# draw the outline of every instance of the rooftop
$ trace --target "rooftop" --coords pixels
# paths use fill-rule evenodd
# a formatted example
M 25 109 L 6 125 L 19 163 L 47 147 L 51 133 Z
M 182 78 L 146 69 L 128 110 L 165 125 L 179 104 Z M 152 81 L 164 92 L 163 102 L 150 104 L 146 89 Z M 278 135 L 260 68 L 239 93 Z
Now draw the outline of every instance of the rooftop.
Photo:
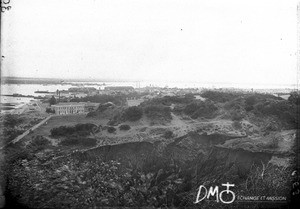
M 59 103 L 51 106 L 54 106 L 52 107 L 66 106 L 70 106 L 83 105 L 90 104 L 92 103 L 82 102 L 64 102 L 66 103 L 61 102 L 63 103 Z

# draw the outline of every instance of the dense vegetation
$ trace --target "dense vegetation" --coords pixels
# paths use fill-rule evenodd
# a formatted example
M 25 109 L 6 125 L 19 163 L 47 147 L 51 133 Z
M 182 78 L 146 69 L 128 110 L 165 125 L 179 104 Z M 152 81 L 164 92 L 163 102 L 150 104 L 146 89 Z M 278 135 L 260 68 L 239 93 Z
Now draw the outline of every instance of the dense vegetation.
M 136 121 L 142 118 L 143 112 L 142 108 L 135 106 L 133 106 L 128 108 L 124 111 L 123 116 L 124 120 L 127 121 L 127 120 L 130 121 Z
M 50 108 L 46 108 L 46 113 L 55 113 L 55 110 Z
M 172 118 L 171 115 L 171 111 L 170 107 L 169 107 L 162 105 L 148 105 L 144 107 L 144 112 L 146 116 L 150 119 L 155 120 L 170 120 Z
M 49 99 L 49 104 L 51 105 L 55 105 L 57 102 L 56 98 L 53 96 Z
M 43 150 L 50 145 L 51 145 L 50 141 L 44 137 L 40 135 L 39 135 L 37 136 L 36 136 L 31 140 L 29 144 L 26 148 L 32 151 L 32 152 L 36 152 L 42 150 Z
M 222 103 L 230 101 L 244 94 L 242 93 L 227 92 L 215 91 L 209 90 L 204 92 L 200 95 L 204 98 L 206 98 L 212 101 L 216 102 L 220 102 Z
M 187 94 L 184 96 L 166 96 L 159 98 L 154 98 L 150 100 L 145 101 L 139 105 L 143 106 L 154 105 L 159 105 L 170 106 L 172 104 L 186 104 L 192 102 L 194 100 L 194 96 L 191 94 Z
M 181 159 L 174 159 L 175 154 L 170 151 L 159 157 L 155 150 L 138 150 L 139 154 L 123 149 L 118 153 L 113 153 L 124 157 L 114 161 L 114 155 L 105 160 L 99 156 L 76 153 L 72 156 L 68 156 L 62 161 L 57 161 L 47 166 L 38 166 L 32 163 L 15 161 L 8 183 L 8 189 L 12 192 L 12 196 L 16 196 L 20 190 L 20 184 L 22 184 L 21 189 L 25 192 L 22 197 L 27 206 L 43 207 L 60 208 L 71 208 L 78 207 L 82 208 L 101 207 L 153 207 L 184 208 L 197 207 L 194 203 L 199 185 L 203 184 L 208 187 L 210 185 L 220 185 L 228 180 L 235 183 L 239 182 L 233 189 L 236 194 L 243 195 L 252 195 L 285 196 L 289 190 L 290 170 L 279 168 L 270 164 L 263 167 L 258 164 L 254 164 L 247 169 L 247 174 L 242 170 L 243 166 L 236 163 L 232 165 L 227 165 L 228 156 L 224 152 L 220 152 L 221 156 L 214 154 L 204 161 L 199 157 L 194 156 L 197 161 L 185 161 Z M 200 208 L 211 208 L 206 204 L 218 204 L 214 201 L 204 201 Z M 217 208 L 222 208 L 223 204 L 219 204 Z M 178 152 L 177 147 L 173 152 Z
M 123 124 L 119 126 L 119 129 L 124 131 L 129 130 L 132 128 L 127 124 Z
M 66 136 L 87 136 L 91 134 L 89 133 L 96 131 L 97 127 L 95 124 L 87 123 L 85 124 L 77 124 L 74 126 L 62 126 L 51 129 L 51 136 L 55 137 Z
M 300 105 L 300 96 L 299 92 L 293 91 L 295 92 L 291 92 L 290 97 L 289 96 L 288 101 L 291 101 L 289 102 L 293 103 L 297 105 Z
M 5 150 L 14 153 L 7 158 L 11 166 L 7 189 L 14 192 L 13 196 L 33 207 L 77 208 L 108 207 L 153 207 L 180 208 L 195 207 L 208 208 L 215 205 L 214 201 L 203 201 L 202 205 L 194 205 L 196 192 L 200 184 L 211 185 L 219 185 L 227 181 L 235 183 L 235 192 L 240 195 L 251 196 L 265 195 L 274 196 L 285 196 L 290 190 L 291 169 L 267 163 L 271 153 L 254 153 L 243 150 L 218 149 L 217 146 L 208 147 L 213 139 L 212 135 L 199 136 L 196 131 L 181 137 L 176 137 L 177 132 L 173 129 L 164 128 L 160 134 L 162 138 L 175 140 L 167 145 L 163 143 L 157 145 L 157 150 L 153 149 L 154 143 L 148 143 L 140 142 L 134 147 L 131 142 L 120 145 L 110 145 L 100 150 L 100 155 L 93 151 L 89 153 L 85 152 L 74 153 L 44 165 L 39 164 L 39 160 L 31 151 L 44 149 L 51 144 L 48 140 L 39 136 L 32 140 L 28 146 L 28 150 L 14 146 L 10 146 Z M 288 101 L 280 99 L 271 95 L 256 94 L 224 93 L 211 91 L 204 93 L 205 101 L 196 100 L 191 94 L 184 97 L 166 97 L 149 100 L 136 107 L 120 108 L 118 114 L 113 115 L 116 125 L 127 121 L 139 121 L 143 116 L 152 120 L 165 118 L 170 119 L 172 113 L 187 115 L 195 119 L 203 117 L 208 118 L 223 116 L 222 119 L 232 119 L 232 126 L 236 129 L 241 129 L 243 120 L 263 120 L 273 125 L 270 130 L 277 131 L 283 128 L 293 128 L 297 122 L 296 107 L 298 103 L 297 96 L 291 96 Z M 99 129 L 93 124 L 79 124 L 74 126 L 64 126 L 53 128 L 51 132 L 52 136 L 57 137 L 64 136 L 59 145 L 68 146 L 82 146 L 87 147 L 96 145 L 96 139 L 86 137 Z M 127 123 L 117 127 L 107 126 L 102 129 L 114 134 L 117 130 L 128 130 L 132 128 Z M 13 128 L 18 121 L 14 118 L 9 118 L 6 122 L 6 126 Z M 278 138 L 274 138 L 268 146 L 273 149 L 278 148 Z M 98 110 L 104 112 L 110 109 L 111 105 L 101 105 Z M 221 208 L 225 205 L 216 205 L 216 208 Z M 224 136 L 217 135 L 218 140 Z M 293 155 L 289 151 L 286 155 Z M 278 126 L 273 124 L 281 122 Z
M 192 117 L 191 118 L 195 119 L 199 117 L 212 118 L 217 110 L 218 108 L 212 103 L 214 102 L 209 101 L 205 100 L 207 101 L 200 101 L 189 103 L 189 104 L 185 106 L 184 110 L 183 110 L 185 114 L 186 114 Z
M 107 128 L 107 132 L 110 133 L 114 133 L 116 130 L 116 128 L 111 126 L 108 126 Z
M 24 119 L 17 115 L 14 115 L 9 114 L 2 116 L 0 126 L 0 134 L 1 139 L 5 144 L 9 142 L 25 131 L 17 128 L 22 122 L 23 124 Z
M 287 128 L 295 128 L 298 122 L 297 115 L 296 110 L 297 112 L 297 97 L 295 93 L 292 93 L 288 101 L 276 96 L 268 94 L 261 94 L 257 93 L 249 94 L 236 92 L 227 93 L 215 91 L 207 91 L 202 94 L 203 97 L 207 98 L 212 101 L 210 108 L 207 108 L 204 112 L 209 114 L 214 112 L 215 108 L 214 109 L 215 104 L 224 104 L 224 108 L 226 111 L 226 115 L 234 121 L 239 121 L 246 117 L 254 114 L 258 118 L 264 118 L 271 117 L 280 122 L 282 127 Z M 186 114 L 191 115 L 192 110 L 201 110 L 197 105 L 192 103 L 192 104 L 186 106 L 185 111 Z

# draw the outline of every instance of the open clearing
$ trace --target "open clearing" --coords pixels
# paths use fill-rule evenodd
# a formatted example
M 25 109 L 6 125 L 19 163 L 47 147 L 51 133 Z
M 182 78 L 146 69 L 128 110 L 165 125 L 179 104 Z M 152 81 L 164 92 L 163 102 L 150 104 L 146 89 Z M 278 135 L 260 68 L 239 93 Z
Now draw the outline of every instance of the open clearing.
M 63 126 L 73 126 L 79 123 L 92 123 L 96 125 L 102 125 L 106 124 L 108 120 L 107 119 L 91 118 L 85 116 L 87 115 L 65 115 L 63 116 L 54 116 L 46 123 L 38 128 L 32 133 L 30 134 L 26 137 L 24 138 L 27 140 L 33 137 L 38 135 L 49 136 L 50 134 L 50 130 L 56 127 Z

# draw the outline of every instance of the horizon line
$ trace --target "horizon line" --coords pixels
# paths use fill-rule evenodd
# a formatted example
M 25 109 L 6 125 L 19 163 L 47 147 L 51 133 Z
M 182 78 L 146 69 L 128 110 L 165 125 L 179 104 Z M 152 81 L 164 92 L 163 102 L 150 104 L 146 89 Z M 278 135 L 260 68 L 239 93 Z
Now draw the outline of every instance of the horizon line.
M 49 80 L 64 81 L 75 82 L 73 81 L 84 82 L 93 82 L 91 81 L 98 82 L 147 82 L 176 83 L 193 83 L 214 84 L 226 84 L 255 85 L 264 85 L 269 86 L 273 85 L 284 86 L 293 86 L 293 87 L 298 89 L 298 83 L 290 84 L 292 83 L 251 83 L 247 82 L 243 83 L 243 82 L 239 83 L 235 82 L 221 82 L 201 81 L 188 81 L 168 80 L 156 80 L 138 79 L 140 80 L 134 79 L 122 79 L 102 78 L 60 78 L 40 77 L 33 77 L 13 76 L 1 76 L 1 82 L 2 84 L 2 80 L 9 79 L 28 79 L 32 80 L 36 79 Z

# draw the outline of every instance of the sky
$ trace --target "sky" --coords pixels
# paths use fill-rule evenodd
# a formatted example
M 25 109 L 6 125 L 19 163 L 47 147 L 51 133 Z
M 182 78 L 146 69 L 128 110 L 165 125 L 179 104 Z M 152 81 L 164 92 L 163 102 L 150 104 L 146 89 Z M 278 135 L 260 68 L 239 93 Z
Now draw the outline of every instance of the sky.
M 1 52 L 2 56 L 1 71 L 2 76 L 10 76 L 48 78 L 73 78 L 131 80 L 144 80 L 198 82 L 244 83 L 265 84 L 295 84 L 297 80 L 297 0 L 225 0 L 89 0 L 53 0 L 49 1 L 33 0 L 10 0 L 11 9 L 1 14 Z

